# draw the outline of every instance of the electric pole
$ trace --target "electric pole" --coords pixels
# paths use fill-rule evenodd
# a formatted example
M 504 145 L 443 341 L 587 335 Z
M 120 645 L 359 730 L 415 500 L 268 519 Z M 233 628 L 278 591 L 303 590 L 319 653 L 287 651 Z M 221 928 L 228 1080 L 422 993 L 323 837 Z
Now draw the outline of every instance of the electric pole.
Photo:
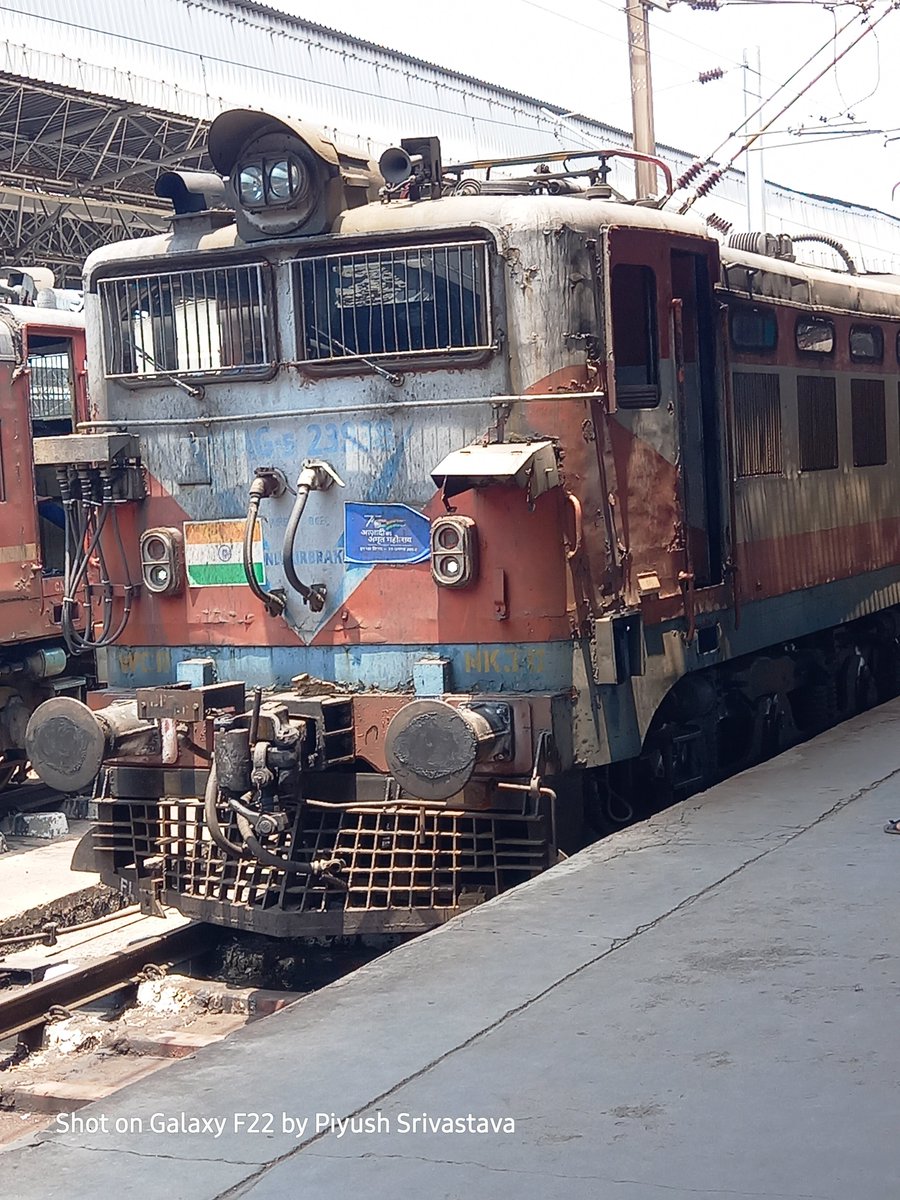
M 748 230 L 766 232 L 766 197 L 763 158 L 763 138 L 759 137 L 755 146 L 749 148 L 746 153 L 745 171 Z M 753 113 L 760 128 L 765 129 L 762 102 L 762 83 L 760 49 L 757 45 L 752 51 L 744 50 L 743 60 L 744 106 L 745 123 Z
M 670 0 L 626 0 L 625 6 L 627 20 L 632 106 L 634 150 L 653 156 L 656 152 L 649 39 L 649 8 L 654 7 L 669 11 Z M 635 168 L 636 190 L 638 198 L 657 194 L 657 171 L 653 164 L 638 161 Z

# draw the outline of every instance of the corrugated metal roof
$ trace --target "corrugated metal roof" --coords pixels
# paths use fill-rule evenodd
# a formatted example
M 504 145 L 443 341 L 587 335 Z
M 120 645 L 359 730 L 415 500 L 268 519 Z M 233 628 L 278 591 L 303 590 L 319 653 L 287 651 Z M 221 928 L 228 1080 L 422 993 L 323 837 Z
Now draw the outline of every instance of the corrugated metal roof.
M 405 136 L 436 133 L 441 137 L 446 160 L 538 153 L 567 146 L 629 145 L 630 133 L 587 118 L 568 118 L 558 106 L 480 81 L 248 0 L 156 0 L 151 4 L 122 3 L 118 0 L 69 0 L 48 16 L 46 0 L 1 0 L 4 22 L 0 51 L 0 71 L 207 121 L 228 107 L 254 107 L 318 124 L 337 140 L 356 143 L 373 153 Z M 840 237 L 869 268 L 900 270 L 900 221 L 874 209 L 813 197 L 770 183 L 768 205 L 773 223 L 788 232 L 821 231 Z M 739 228 L 745 226 L 742 175 L 732 171 L 700 208 L 718 213 Z M 661 147 L 661 153 L 680 172 L 692 159 L 685 151 Z M 624 165 L 613 170 L 613 182 L 624 188 L 631 172 Z

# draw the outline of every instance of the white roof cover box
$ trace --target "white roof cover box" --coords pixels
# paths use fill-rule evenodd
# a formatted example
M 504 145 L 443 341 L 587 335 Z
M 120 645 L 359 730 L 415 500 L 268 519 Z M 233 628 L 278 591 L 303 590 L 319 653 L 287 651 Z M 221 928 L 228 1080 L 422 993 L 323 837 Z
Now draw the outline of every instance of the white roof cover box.
M 432 479 L 447 499 L 473 488 L 512 484 L 527 490 L 531 501 L 547 491 L 559 485 L 559 471 L 554 443 L 549 440 L 526 442 L 503 442 L 484 445 L 476 444 L 451 452 L 432 472 Z

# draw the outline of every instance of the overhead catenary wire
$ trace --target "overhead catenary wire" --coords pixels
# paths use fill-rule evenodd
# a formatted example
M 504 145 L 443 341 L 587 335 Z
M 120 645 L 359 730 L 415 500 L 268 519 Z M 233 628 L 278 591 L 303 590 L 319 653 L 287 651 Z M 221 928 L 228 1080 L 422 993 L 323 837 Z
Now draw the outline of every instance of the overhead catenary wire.
M 610 32 L 600 27 L 540 3 L 536 0 L 517 0 L 517 2 L 578 27 L 621 45 L 628 46 L 628 38 Z M 661 30 L 667 38 L 683 42 L 706 54 L 718 59 L 732 67 L 741 67 L 740 62 L 711 47 L 699 43 L 669 30 Z M 665 61 L 684 69 L 684 59 L 680 59 L 655 51 L 653 59 Z M 620 4 L 613 3 L 609 0 L 597 0 L 597 2 L 621 15 L 622 9 Z
M 687 212 L 699 198 L 708 193 L 743 154 L 804 95 L 830 71 L 867 36 L 872 35 L 879 24 L 900 5 L 900 0 L 893 0 L 878 17 L 866 24 L 864 29 L 837 55 L 809 81 L 759 129 L 747 136 L 739 147 L 723 165 L 719 166 L 700 182 L 678 211 L 683 214 Z M 821 54 L 819 50 L 790 78 L 792 79 Z M 760 112 L 772 100 L 766 100 L 748 120 Z M 711 161 L 711 155 L 701 167 Z M 729 136 L 719 149 L 734 135 Z M 696 180 L 696 172 L 692 178 Z M 868 16 L 867 12 L 862 19 Z
M 698 177 L 702 170 L 716 160 L 721 151 L 748 126 L 748 124 L 762 113 L 764 109 L 825 51 L 832 47 L 837 35 L 833 34 L 767 97 L 738 124 L 705 158 L 696 160 L 682 176 L 679 183 L 682 187 Z M 858 13 L 840 29 L 841 34 L 851 27 L 858 18 Z M 835 65 L 834 58 L 829 69 Z

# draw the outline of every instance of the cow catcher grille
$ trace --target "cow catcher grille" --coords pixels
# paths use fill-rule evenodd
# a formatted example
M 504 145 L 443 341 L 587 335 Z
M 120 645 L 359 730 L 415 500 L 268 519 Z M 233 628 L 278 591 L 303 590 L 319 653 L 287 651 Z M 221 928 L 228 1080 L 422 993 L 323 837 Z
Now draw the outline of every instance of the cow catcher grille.
M 301 803 L 289 808 L 290 828 L 265 839 L 265 849 L 296 861 L 340 861 L 339 886 L 322 874 L 289 872 L 261 864 L 251 857 L 228 857 L 212 842 L 204 823 L 200 798 L 101 802 L 93 844 L 102 861 L 123 875 L 136 863 L 139 876 L 147 859 L 161 860 L 164 899 L 187 914 L 232 926 L 282 936 L 421 931 L 542 872 L 548 865 L 548 832 L 543 818 L 510 813 L 394 807 L 377 809 L 370 807 L 320 808 Z M 230 840 L 240 843 L 239 832 L 220 809 L 223 831 Z

